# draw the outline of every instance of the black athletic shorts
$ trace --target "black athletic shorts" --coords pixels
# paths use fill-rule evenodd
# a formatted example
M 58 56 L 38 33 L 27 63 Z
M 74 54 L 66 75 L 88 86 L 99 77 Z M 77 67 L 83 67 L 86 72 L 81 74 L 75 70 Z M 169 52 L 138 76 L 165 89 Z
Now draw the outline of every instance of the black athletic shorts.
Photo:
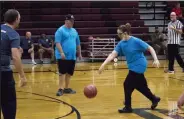
M 67 74 L 65 73 L 72 75 L 73 75 L 75 67 L 75 60 L 63 60 L 59 59 L 58 61 L 57 59 L 59 73 L 62 74 Z

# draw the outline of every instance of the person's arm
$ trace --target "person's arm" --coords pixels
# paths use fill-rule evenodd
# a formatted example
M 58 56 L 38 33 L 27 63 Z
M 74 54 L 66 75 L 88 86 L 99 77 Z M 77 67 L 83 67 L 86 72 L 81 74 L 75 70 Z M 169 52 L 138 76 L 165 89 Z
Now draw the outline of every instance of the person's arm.
M 39 39 L 39 47 L 42 49 L 47 50 L 47 48 L 43 47 L 41 41 Z
M 106 65 L 119 55 L 120 56 L 122 56 L 123 52 L 122 54 L 121 48 L 121 44 L 120 46 L 121 41 L 120 41 L 113 52 L 110 54 L 109 55 L 103 63 L 99 69 L 98 73 L 101 74 L 104 69 L 105 65 Z
M 140 39 L 141 40 L 137 40 L 137 42 L 138 42 L 140 46 L 140 50 L 143 52 L 147 51 L 146 50 L 150 52 L 154 60 L 153 64 L 157 66 L 158 68 L 160 64 L 157 57 L 155 50 L 149 45 L 145 42 Z
M 59 51 L 61 55 L 61 58 L 64 59 L 65 59 L 65 55 L 61 45 L 62 35 L 63 34 L 59 31 L 56 31 L 55 36 L 55 42 L 56 46 Z
M 78 34 L 76 41 L 77 49 L 77 53 L 79 58 L 82 58 L 81 48 L 79 35 Z
M 182 28 L 183 28 L 183 24 L 179 21 L 179 22 L 176 27 L 170 26 L 170 29 L 172 29 L 178 33 L 181 34 L 183 33 Z
M 18 39 L 12 39 L 11 42 L 11 50 L 13 62 L 16 69 L 20 75 L 21 80 L 22 82 L 21 81 L 21 86 L 24 86 L 26 83 L 26 79 L 23 68 L 21 61 L 21 55 L 19 50 L 20 46 L 20 40 Z
M 109 53 L 109 55 L 105 61 L 104 61 L 102 65 L 103 67 L 113 60 L 113 59 L 117 57 L 118 55 L 117 51 L 114 50 L 110 55 Z

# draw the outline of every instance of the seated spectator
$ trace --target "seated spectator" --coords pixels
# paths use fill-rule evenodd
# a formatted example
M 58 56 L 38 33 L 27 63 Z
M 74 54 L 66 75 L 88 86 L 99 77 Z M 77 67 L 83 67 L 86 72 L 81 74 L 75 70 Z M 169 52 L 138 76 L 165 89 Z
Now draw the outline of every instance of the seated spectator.
M 23 48 L 23 52 L 22 53 L 26 54 L 24 55 L 29 55 L 29 53 L 32 60 L 32 64 L 36 65 L 36 63 L 34 59 L 34 44 L 32 43 L 34 43 L 32 39 L 31 38 L 31 32 L 26 32 L 26 34 L 25 39 L 22 39 L 21 42 L 21 47 Z
M 180 7 L 180 3 L 178 1 L 178 4 L 177 2 L 175 6 L 172 10 L 172 12 L 175 12 L 177 16 L 177 19 L 181 21 L 183 23 L 182 9 Z
M 55 61 L 54 60 L 54 52 L 53 45 L 54 47 L 53 42 L 53 41 L 48 39 L 45 34 L 42 34 L 39 40 L 39 47 L 40 45 L 39 54 L 41 63 L 43 64 L 43 53 L 48 52 L 50 55 L 51 53 L 51 62 Z
M 159 31 L 158 27 L 155 27 L 155 31 L 151 36 L 151 40 L 150 45 L 152 45 L 158 55 L 161 50 L 161 48 L 164 52 L 165 55 L 166 53 L 166 46 L 165 39 L 165 35 Z

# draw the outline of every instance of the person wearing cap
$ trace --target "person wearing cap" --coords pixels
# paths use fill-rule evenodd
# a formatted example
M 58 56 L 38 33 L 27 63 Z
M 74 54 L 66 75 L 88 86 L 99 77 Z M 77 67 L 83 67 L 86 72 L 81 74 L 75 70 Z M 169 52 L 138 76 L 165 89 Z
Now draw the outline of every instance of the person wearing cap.
M 69 85 L 72 74 L 73 76 L 76 60 L 76 52 L 78 55 L 79 59 L 82 59 L 80 43 L 80 41 L 78 33 L 73 27 L 74 23 L 74 16 L 69 14 L 65 16 L 65 24 L 63 25 L 59 28 L 57 30 L 55 33 L 55 45 L 56 43 L 55 52 L 55 56 L 57 60 L 59 73 L 59 88 L 56 95 L 58 96 L 62 96 L 64 93 L 69 94 L 74 94 L 77 92 L 70 88 L 69 89 Z

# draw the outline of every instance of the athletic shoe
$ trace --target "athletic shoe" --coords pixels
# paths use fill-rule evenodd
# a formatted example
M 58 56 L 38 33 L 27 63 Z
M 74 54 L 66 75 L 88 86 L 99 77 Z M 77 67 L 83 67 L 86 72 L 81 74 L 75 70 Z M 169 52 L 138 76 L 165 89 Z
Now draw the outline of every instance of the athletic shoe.
M 59 89 L 57 93 L 56 92 L 56 96 L 61 96 L 65 93 L 63 93 L 63 89 Z
M 32 64 L 34 65 L 38 64 L 34 61 L 32 61 Z
M 43 64 L 43 62 L 44 61 L 40 60 L 40 64 Z
M 151 109 L 154 110 L 157 106 L 161 99 L 159 98 L 161 97 L 156 97 L 156 95 L 154 101 L 152 101 Z
M 64 92 L 64 93 L 69 94 L 75 94 L 77 92 L 71 89 L 72 88 L 67 88 L 67 90 L 65 87 Z
M 166 70 L 163 72 L 170 74 L 174 74 L 176 72 L 172 71 Z
M 131 107 L 127 107 L 125 106 L 124 108 L 120 109 L 118 109 L 118 112 L 121 113 L 132 113 L 132 111 L 133 111 Z

